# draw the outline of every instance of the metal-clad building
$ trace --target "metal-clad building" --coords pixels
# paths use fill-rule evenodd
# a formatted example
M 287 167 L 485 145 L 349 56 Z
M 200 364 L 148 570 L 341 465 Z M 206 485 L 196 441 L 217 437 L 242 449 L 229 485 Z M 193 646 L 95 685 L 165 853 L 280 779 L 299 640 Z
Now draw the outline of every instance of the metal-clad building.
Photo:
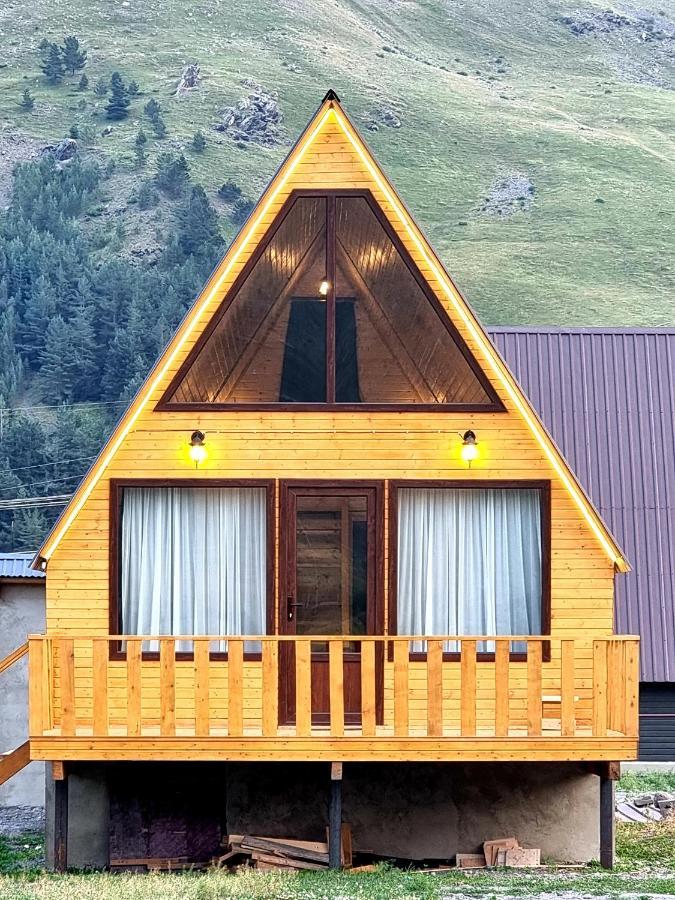
M 675 760 L 675 329 L 630 329 L 521 327 L 489 329 L 493 340 L 631 562 L 634 571 L 616 578 L 616 623 L 618 632 L 641 634 L 641 758 Z

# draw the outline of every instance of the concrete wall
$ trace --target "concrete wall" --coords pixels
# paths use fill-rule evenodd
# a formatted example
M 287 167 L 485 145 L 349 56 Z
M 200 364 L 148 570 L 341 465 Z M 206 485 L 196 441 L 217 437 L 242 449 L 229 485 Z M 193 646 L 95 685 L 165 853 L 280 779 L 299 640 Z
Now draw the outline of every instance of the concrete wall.
M 343 788 L 343 819 L 351 825 L 355 850 L 411 859 L 450 859 L 458 852 L 475 852 L 486 839 L 515 835 L 525 847 L 541 847 L 543 857 L 565 862 L 585 862 L 599 857 L 599 779 L 581 764 L 556 763 L 392 764 L 345 764 Z M 114 763 L 70 766 L 69 865 L 100 868 L 107 860 L 109 834 L 125 827 L 131 832 L 137 812 L 114 797 L 115 784 L 142 777 L 142 767 L 160 784 L 149 768 L 165 767 L 164 790 L 173 789 L 184 778 L 191 783 L 203 773 L 204 786 L 212 797 L 222 787 L 224 810 L 220 809 L 220 798 L 209 814 L 219 819 L 224 831 L 324 840 L 328 814 L 329 772 L 328 764 L 188 764 Z M 176 821 L 163 809 L 160 821 L 145 824 L 145 828 L 176 829 L 186 810 L 176 810 Z M 51 835 L 52 812 L 48 803 L 48 831 Z M 139 833 L 139 848 L 145 845 Z
M 25 642 L 28 633 L 42 633 L 45 627 L 45 586 L 43 581 L 27 580 L 12 582 L 0 582 L 0 659 Z M 28 661 L 26 656 L 0 675 L 0 752 L 11 750 L 24 742 L 28 735 Z M 44 764 L 35 761 L 0 787 L 0 807 L 11 806 L 43 806 L 45 801 Z

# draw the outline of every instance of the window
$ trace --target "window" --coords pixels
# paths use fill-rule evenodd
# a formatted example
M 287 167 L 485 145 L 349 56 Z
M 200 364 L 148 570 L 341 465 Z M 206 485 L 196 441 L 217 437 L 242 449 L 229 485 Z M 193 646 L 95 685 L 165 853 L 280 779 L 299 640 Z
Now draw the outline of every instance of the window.
M 266 631 L 267 574 L 266 567 L 266 489 L 262 487 L 139 487 L 123 487 L 121 499 L 120 556 L 120 627 L 123 634 L 178 635 L 216 635 L 261 634 Z
M 542 595 L 543 575 L 542 488 L 411 487 L 398 489 L 397 600 L 397 629 L 399 634 L 458 635 L 541 634 L 544 626 Z M 478 648 L 483 651 L 493 649 L 484 644 Z M 513 643 L 512 650 L 525 649 Z
M 499 399 L 433 296 L 368 195 L 331 193 L 324 196 L 295 194 L 279 217 L 169 389 L 167 406 L 211 404 L 255 407 L 282 404 L 385 407 L 415 405 L 476 409 L 499 408 Z

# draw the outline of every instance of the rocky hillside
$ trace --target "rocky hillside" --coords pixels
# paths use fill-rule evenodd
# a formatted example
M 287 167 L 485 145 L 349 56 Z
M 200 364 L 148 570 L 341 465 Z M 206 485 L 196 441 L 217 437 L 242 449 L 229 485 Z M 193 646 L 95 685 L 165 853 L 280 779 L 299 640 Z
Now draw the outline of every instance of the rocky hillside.
M 144 266 L 156 263 L 171 228 L 170 201 L 138 203 L 139 186 L 152 179 L 161 152 L 185 152 L 193 183 L 203 184 L 220 217 L 227 242 L 329 86 L 335 88 L 478 313 L 489 323 L 633 324 L 662 325 L 675 323 L 672 239 L 675 149 L 672 130 L 675 92 L 675 6 L 671 0 L 656 0 L 653 6 L 545 0 L 448 0 L 371 2 L 284 0 L 278 3 L 156 0 L 34 0 L 4 5 L 0 13 L 3 53 L 0 74 L 0 197 L 8 199 L 14 162 L 31 158 L 72 135 L 71 151 L 97 159 L 110 175 L 95 212 L 97 231 L 117 234 L 111 250 Z M 41 71 L 41 41 L 61 43 L 66 35 L 76 35 L 87 56 L 84 67 L 50 85 Z M 110 76 L 116 69 L 134 89 L 124 119 L 109 118 Z M 152 98 L 159 103 L 166 136 L 158 137 L 144 108 Z M 135 142 L 140 128 L 147 137 L 144 166 L 139 166 Z M 192 149 L 197 130 L 205 137 L 204 149 Z M 35 102 L 29 110 L 21 103 L 26 89 Z

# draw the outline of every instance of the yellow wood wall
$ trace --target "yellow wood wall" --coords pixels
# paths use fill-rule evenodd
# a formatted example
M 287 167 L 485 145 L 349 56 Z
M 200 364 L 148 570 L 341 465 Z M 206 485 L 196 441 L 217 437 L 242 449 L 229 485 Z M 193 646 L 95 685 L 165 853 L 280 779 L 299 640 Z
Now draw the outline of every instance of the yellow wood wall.
M 143 408 L 133 428 L 49 560 L 47 583 L 47 631 L 72 634 L 108 634 L 109 479 L 116 478 L 214 478 L 457 479 L 550 479 L 552 483 L 552 634 L 563 637 L 600 636 L 612 633 L 613 566 L 501 385 L 494 384 L 508 411 L 501 413 L 292 413 L 157 412 L 153 408 L 246 260 L 243 254 L 203 314 L 199 327 L 186 341 Z M 392 210 L 335 121 L 328 123 L 278 195 L 257 230 L 256 238 L 264 234 L 292 187 L 368 187 L 387 214 Z M 187 455 L 189 435 L 197 427 L 207 433 L 208 460 L 196 472 Z M 470 470 L 460 459 L 460 434 L 468 428 L 475 430 L 480 444 L 480 458 Z M 451 311 L 438 283 L 408 235 L 398 228 L 402 240 L 443 304 Z M 460 321 L 454 322 L 481 365 L 485 363 L 482 352 Z M 491 709 L 491 690 L 478 684 L 479 717 Z M 587 666 L 578 675 L 590 688 L 590 655 Z M 123 704 L 124 685 L 114 692 Z M 446 677 L 453 678 L 457 667 L 449 666 Z M 411 691 L 418 690 L 411 675 Z

